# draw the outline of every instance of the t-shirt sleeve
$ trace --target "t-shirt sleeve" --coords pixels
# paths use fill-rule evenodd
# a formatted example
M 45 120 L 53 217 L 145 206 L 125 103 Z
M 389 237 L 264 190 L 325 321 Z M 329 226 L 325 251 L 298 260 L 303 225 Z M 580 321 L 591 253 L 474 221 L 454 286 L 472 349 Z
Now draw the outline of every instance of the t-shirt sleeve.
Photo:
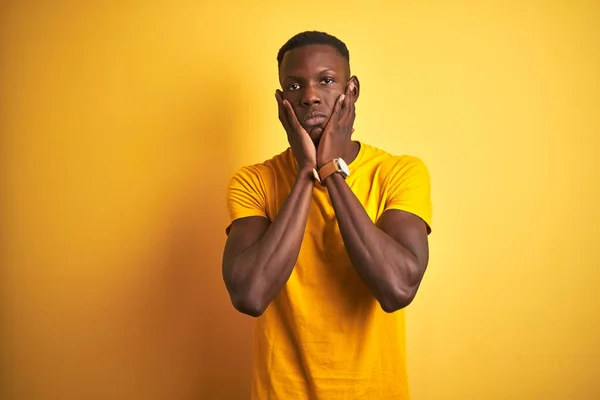
M 243 167 L 234 174 L 229 183 L 227 194 L 227 204 L 230 216 L 230 222 L 240 218 L 255 216 L 261 216 L 267 218 L 266 195 L 264 184 L 258 171 L 255 167 Z M 225 231 L 229 233 L 230 224 Z
M 402 210 L 416 215 L 425 221 L 428 233 L 431 233 L 432 205 L 430 194 L 430 176 L 427 168 L 423 161 L 416 157 L 405 156 L 399 158 L 390 173 L 390 178 L 388 182 L 387 198 L 384 212 L 390 209 Z

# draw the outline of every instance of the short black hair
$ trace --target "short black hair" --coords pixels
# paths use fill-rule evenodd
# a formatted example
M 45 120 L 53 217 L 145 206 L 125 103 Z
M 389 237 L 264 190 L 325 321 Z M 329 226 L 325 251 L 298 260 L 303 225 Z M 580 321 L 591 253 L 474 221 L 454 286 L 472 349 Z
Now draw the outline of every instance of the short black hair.
M 341 56 L 345 58 L 349 66 L 349 51 L 345 43 L 334 36 L 324 32 L 314 31 L 306 31 L 297 34 L 288 40 L 280 49 L 277 56 L 278 66 L 280 68 L 285 53 L 296 48 L 308 45 L 313 45 L 318 44 L 329 45 L 335 48 Z

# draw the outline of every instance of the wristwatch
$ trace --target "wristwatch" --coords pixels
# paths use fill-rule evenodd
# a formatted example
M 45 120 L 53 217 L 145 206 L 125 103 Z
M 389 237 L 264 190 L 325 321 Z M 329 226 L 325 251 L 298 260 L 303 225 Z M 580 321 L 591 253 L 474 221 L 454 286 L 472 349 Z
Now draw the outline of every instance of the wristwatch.
M 325 179 L 326 179 L 331 175 L 335 173 L 339 173 L 344 178 L 350 175 L 350 171 L 345 161 L 341 158 L 335 158 L 321 167 L 318 172 L 319 180 L 320 183 L 324 183 Z

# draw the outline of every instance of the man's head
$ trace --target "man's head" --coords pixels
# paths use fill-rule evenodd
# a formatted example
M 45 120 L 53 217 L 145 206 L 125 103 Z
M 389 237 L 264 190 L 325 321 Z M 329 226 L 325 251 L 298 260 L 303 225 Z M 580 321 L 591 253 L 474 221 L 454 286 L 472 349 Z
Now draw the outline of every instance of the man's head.
M 327 122 L 337 99 L 351 84 L 356 100 L 359 92 L 359 83 L 356 77 L 350 75 L 349 52 L 345 44 L 335 37 L 323 32 L 310 31 L 297 34 L 286 42 L 280 49 L 277 57 L 279 70 L 279 80 L 282 88 L 283 98 L 290 102 L 300 122 L 316 144 L 319 142 L 323 129 Z

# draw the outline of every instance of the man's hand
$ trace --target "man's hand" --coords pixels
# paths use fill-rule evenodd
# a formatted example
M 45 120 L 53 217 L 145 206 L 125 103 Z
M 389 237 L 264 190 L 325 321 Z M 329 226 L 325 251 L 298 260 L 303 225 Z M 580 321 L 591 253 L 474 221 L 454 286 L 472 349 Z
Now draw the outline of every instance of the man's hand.
M 291 105 L 288 101 L 283 99 L 283 95 L 281 91 L 277 90 L 275 95 L 279 106 L 279 119 L 287 133 L 288 141 L 298 164 L 299 170 L 311 169 L 316 167 L 316 148 L 307 131 L 303 128 L 299 122 Z
M 342 157 L 348 145 L 351 141 L 351 136 L 354 131 L 353 126 L 355 118 L 355 113 L 354 82 L 350 82 L 346 89 L 346 93 L 340 95 L 337 100 L 329 120 L 325 127 L 318 147 L 317 156 L 317 164 L 319 168 L 330 161 L 335 158 Z

